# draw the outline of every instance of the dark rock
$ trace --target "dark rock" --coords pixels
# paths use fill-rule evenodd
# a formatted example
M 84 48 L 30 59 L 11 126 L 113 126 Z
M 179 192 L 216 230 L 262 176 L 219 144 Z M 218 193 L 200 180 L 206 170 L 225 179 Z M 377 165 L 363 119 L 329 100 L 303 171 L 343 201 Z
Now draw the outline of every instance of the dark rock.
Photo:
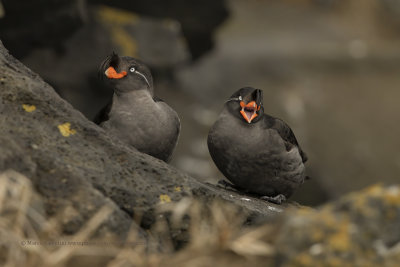
M 94 118 L 95 114 L 108 103 L 111 97 L 112 90 L 99 80 L 97 76 L 97 71 L 101 61 L 113 51 L 124 56 L 131 56 L 140 59 L 148 65 L 152 70 L 154 78 L 159 73 L 170 72 L 177 66 L 189 61 L 189 53 L 185 44 L 182 40 L 183 36 L 178 23 L 174 20 L 151 18 L 125 11 L 104 6 L 89 6 L 87 21 L 76 33 L 63 43 L 64 49 L 61 53 L 52 49 L 37 49 L 22 59 L 23 63 L 36 72 L 46 81 L 52 85 L 61 96 L 90 119 Z
M 93 4 L 104 4 L 140 14 L 145 15 L 165 21 L 167 26 L 173 25 L 167 21 L 172 19 L 179 21 L 194 60 L 213 48 L 213 31 L 228 17 L 228 10 L 223 0 L 216 1 L 210 0 L 200 2 L 179 0 L 167 1 L 154 0 L 148 1 L 132 1 L 78 0 L 68 1 L 42 0 L 33 2 L 25 0 L 19 1 L 2 0 L 2 10 L 0 14 L 0 31 L 3 41 L 18 58 L 26 57 L 32 49 L 43 47 L 55 48 L 59 51 L 63 51 L 64 47 L 63 42 L 79 29 L 89 19 L 90 13 L 87 9 L 86 3 Z M 157 41 L 146 45 L 154 46 L 161 43 Z M 156 32 L 152 32 L 153 35 L 161 36 Z M 162 50 L 168 48 L 159 46 Z M 181 28 L 175 26 L 171 28 Z
M 82 26 L 85 16 L 85 1 L 77 0 L 70 1 L 68 0 L 46 0 L 34 1 L 24 0 L 20 1 L 4 0 L 2 2 L 4 10 L 4 17 L 0 19 L 0 33 L 2 40 L 11 50 L 13 54 L 19 58 L 28 54 L 32 49 L 40 47 L 56 47 L 61 48 L 63 42 L 75 32 L 78 28 Z
M 181 28 L 179 22 L 173 19 L 149 17 L 126 11 L 126 10 L 112 8 L 107 6 L 95 6 L 91 8 L 95 21 L 105 29 L 105 34 L 109 36 L 109 39 L 119 54 L 139 58 L 151 67 L 161 69 L 172 68 L 178 65 L 188 62 L 190 58 Z
M 194 223 L 192 240 L 187 247 L 177 253 L 169 254 L 162 259 L 163 266 L 187 266 L 189 262 L 211 263 L 217 266 L 384 266 L 398 266 L 400 258 L 400 186 L 396 185 L 386 187 L 375 185 L 364 190 L 352 193 L 337 200 L 315 209 L 304 207 L 286 210 L 281 217 L 259 227 L 244 229 L 239 226 L 233 227 L 241 218 L 239 213 L 229 209 L 229 205 L 213 206 L 205 209 L 215 215 L 210 218 L 202 212 L 198 216 L 200 222 Z M 225 218 L 218 222 L 215 217 Z
M 89 0 L 89 3 L 99 3 L 121 8 L 145 15 L 162 18 L 172 18 L 177 20 L 181 23 L 183 32 L 191 52 L 193 59 L 197 59 L 205 53 L 213 48 L 214 44 L 213 37 L 215 29 L 222 24 L 228 16 L 228 10 L 225 1 L 219 0 L 192 1 L 178 0 L 166 1 L 160 0 L 138 1 L 127 1 L 119 0 L 115 1 L 101 0 Z
M 209 203 L 216 199 L 222 200 L 226 202 L 234 203 L 239 206 L 243 208 L 243 212 L 245 217 L 247 217 L 247 223 L 253 225 L 262 223 L 270 219 L 275 217 L 274 215 L 281 213 L 285 210 L 285 208 L 293 206 L 290 202 L 282 205 L 278 205 L 261 200 L 255 196 L 251 196 L 241 192 L 224 189 L 220 187 L 210 184 L 205 184 L 195 181 L 198 185 L 193 186 L 193 194 L 197 197 Z
M 187 178 L 158 160 L 140 153 L 109 137 L 98 127 L 60 98 L 49 85 L 42 81 L 39 77 L 6 53 L 3 47 L 0 55 L 1 67 L 1 94 L 2 110 L 1 115 L 2 127 L 0 131 L 2 152 L 0 156 L 0 165 L 2 170 L 13 168 L 30 178 L 40 194 L 46 197 L 47 212 L 54 215 L 64 204 L 70 204 L 78 209 L 79 221 L 85 221 L 101 206 L 110 201 L 115 202 L 120 208 L 115 210 L 115 225 L 108 226 L 117 233 L 127 232 L 130 222 L 129 215 L 133 216 L 134 210 L 145 210 L 160 202 L 160 195 L 164 194 L 174 201 L 184 195 L 190 195 L 190 192 L 183 190 L 176 192 L 175 187 L 187 188 Z M 155 168 L 159 172 L 152 172 Z
M 283 218 L 276 227 L 276 234 L 274 245 L 278 253 L 277 257 L 283 266 L 397 266 L 400 253 L 400 186 L 384 187 L 377 185 L 361 191 L 350 194 L 336 201 L 323 206 L 319 210 L 306 209 L 292 210 L 286 213 Z
M 98 127 L 56 94 L 53 89 L 37 75 L 11 56 L 0 43 L 0 110 L 0 120 L 2 126 L 0 130 L 0 142 L 2 149 L 0 156 L 0 171 L 12 168 L 28 177 L 38 192 L 43 196 L 47 214 L 54 215 L 63 207 L 70 206 L 76 210 L 76 215 L 64 224 L 64 233 L 74 233 L 102 206 L 107 203 L 113 206 L 113 214 L 104 225 L 105 229 L 124 237 L 133 218 L 142 217 L 141 224 L 142 228 L 149 228 L 155 220 L 154 208 L 161 203 L 180 200 L 184 196 L 200 195 L 206 198 L 222 198 L 243 208 L 249 216 L 268 217 L 278 213 L 282 209 L 257 199 L 245 200 L 238 193 L 230 192 L 201 183 L 161 161 L 127 146 Z

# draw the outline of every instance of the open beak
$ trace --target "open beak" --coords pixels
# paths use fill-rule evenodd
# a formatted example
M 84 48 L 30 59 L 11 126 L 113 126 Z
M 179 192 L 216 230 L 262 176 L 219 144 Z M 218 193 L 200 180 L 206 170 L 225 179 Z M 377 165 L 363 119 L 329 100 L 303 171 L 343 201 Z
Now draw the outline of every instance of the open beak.
M 256 102 L 254 101 L 252 101 L 247 104 L 246 104 L 242 101 L 241 100 L 240 105 L 242 108 L 242 110 L 240 112 L 244 119 L 249 123 L 251 123 L 252 120 L 258 116 L 257 111 L 260 110 L 260 106 L 257 106 Z
M 119 72 L 121 73 L 117 73 L 115 69 L 113 69 L 115 68 L 111 66 L 106 69 L 105 74 L 108 77 L 106 78 L 113 79 L 120 79 L 126 76 L 127 74 L 127 72 L 125 71 Z

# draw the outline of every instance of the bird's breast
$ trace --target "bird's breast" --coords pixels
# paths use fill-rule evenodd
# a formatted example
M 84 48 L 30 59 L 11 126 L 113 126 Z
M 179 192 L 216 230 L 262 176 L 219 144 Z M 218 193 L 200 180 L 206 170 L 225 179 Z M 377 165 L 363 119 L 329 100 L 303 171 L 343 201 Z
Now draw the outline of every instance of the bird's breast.
M 236 155 L 251 157 L 255 157 L 260 153 L 279 153 L 285 149 L 284 143 L 277 132 L 272 129 L 266 129 L 262 127 L 261 123 L 257 123 L 247 124 L 237 119 L 223 116 L 215 123 L 211 131 L 210 136 L 214 145 L 231 156 Z
M 304 167 L 297 147 L 294 147 L 287 152 L 284 141 L 276 130 L 267 128 L 261 122 L 247 125 L 233 117 L 225 116 L 222 115 L 213 126 L 209 134 L 208 143 L 210 153 L 215 163 L 221 172 L 234 184 L 251 192 L 264 195 L 274 195 L 282 193 L 289 198 L 294 188 L 301 184 L 304 179 Z
M 136 98 L 131 101 L 116 101 L 113 105 L 109 117 L 109 119 L 104 126 L 106 128 L 124 141 L 134 146 L 139 150 L 154 153 L 173 142 L 176 142 L 177 128 L 176 122 L 180 123 L 176 113 L 168 106 L 164 102 L 161 106 L 158 102 L 154 102 L 151 97 L 143 97 L 141 98 Z

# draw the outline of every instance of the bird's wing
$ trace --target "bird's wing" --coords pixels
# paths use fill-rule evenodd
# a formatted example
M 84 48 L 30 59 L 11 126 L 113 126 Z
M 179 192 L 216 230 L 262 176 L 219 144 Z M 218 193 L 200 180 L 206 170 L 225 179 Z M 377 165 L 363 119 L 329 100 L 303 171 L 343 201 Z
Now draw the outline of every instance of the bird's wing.
M 180 122 L 179 117 L 176 112 L 176 111 L 171 108 L 164 100 L 156 96 L 153 96 L 153 100 L 164 108 L 164 110 L 175 113 L 174 120 L 174 124 L 176 125 L 177 129 L 177 133 L 179 136 L 180 128 Z
M 167 116 L 173 121 L 169 121 L 170 124 L 175 126 L 174 131 L 175 131 L 174 135 L 175 139 L 170 142 L 170 146 L 173 146 L 172 149 L 166 149 L 172 151 L 173 151 L 179 137 L 180 133 L 181 126 L 179 117 L 175 110 L 174 110 L 165 102 L 160 98 L 153 96 L 153 99 L 156 104 L 160 107 L 161 107 L 163 111 L 169 114 L 171 116 Z M 164 161 L 169 162 L 172 156 L 172 152 Z
M 106 106 L 105 106 L 98 112 L 93 120 L 93 122 L 99 125 L 103 122 L 108 120 L 109 118 L 109 112 L 111 111 L 112 105 L 112 98 Z
M 296 146 L 298 147 L 303 162 L 306 162 L 308 158 L 306 154 L 301 148 L 293 132 L 289 126 L 282 120 L 277 118 L 273 118 L 273 122 L 271 126 L 271 128 L 276 130 L 284 141 L 287 149 L 291 149 L 291 147 Z

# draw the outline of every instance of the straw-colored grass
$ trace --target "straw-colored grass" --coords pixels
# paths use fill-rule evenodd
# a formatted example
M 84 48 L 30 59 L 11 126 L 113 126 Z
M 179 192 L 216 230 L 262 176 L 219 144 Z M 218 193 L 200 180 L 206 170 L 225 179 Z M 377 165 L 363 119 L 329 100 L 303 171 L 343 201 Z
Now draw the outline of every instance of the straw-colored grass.
M 55 216 L 51 218 L 46 218 L 41 197 L 35 192 L 29 179 L 14 171 L 10 170 L 0 174 L 0 266 L 8 267 L 13 266 L 107 266 L 112 267 L 135 266 L 220 266 L 224 265 L 239 266 L 245 263 L 264 264 L 275 253 L 273 247 L 264 241 L 271 228 L 265 227 L 249 230 L 242 230 L 244 217 L 236 207 L 224 203 L 214 202 L 209 205 L 200 203 L 188 198 L 183 199 L 177 203 L 161 204 L 156 211 L 160 214 L 159 219 L 149 233 L 149 237 L 146 243 L 138 234 L 134 227 L 128 234 L 124 244 L 119 243 L 112 239 L 94 239 L 93 234 L 112 212 L 112 208 L 108 206 L 102 207 L 76 234 L 67 236 L 62 234 L 60 217 Z M 170 233 L 171 228 L 178 232 L 186 228 L 191 239 L 183 249 L 175 251 Z M 170 214 L 168 219 L 161 214 Z

